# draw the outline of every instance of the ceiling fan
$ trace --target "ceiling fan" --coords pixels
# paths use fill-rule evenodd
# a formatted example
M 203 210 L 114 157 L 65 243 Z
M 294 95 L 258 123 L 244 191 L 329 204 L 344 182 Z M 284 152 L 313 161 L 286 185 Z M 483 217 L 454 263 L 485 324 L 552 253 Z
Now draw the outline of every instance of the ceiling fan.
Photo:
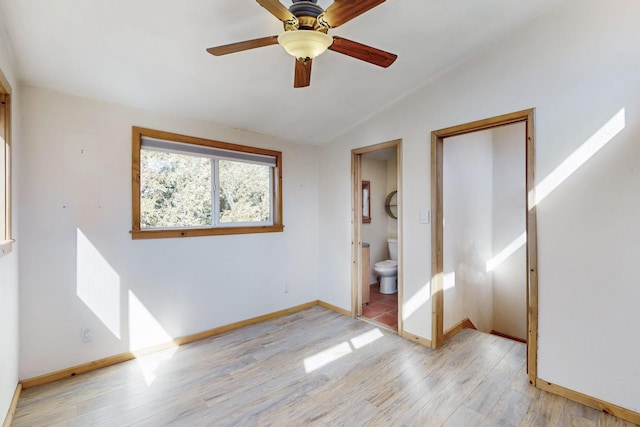
M 328 49 L 385 68 L 391 65 L 396 60 L 397 55 L 390 53 L 337 36 L 331 36 L 327 34 L 329 29 L 337 27 L 351 20 L 386 1 L 384 0 L 336 0 L 325 10 L 317 4 L 317 0 L 292 0 L 293 4 L 288 9 L 278 0 L 257 0 L 257 2 L 277 18 L 283 22 L 285 31 L 278 36 L 271 36 L 209 48 L 206 51 L 213 55 L 219 56 L 246 50 L 277 44 L 281 45 L 286 51 L 295 57 L 294 88 L 306 87 L 310 85 L 312 61 L 316 57 Z

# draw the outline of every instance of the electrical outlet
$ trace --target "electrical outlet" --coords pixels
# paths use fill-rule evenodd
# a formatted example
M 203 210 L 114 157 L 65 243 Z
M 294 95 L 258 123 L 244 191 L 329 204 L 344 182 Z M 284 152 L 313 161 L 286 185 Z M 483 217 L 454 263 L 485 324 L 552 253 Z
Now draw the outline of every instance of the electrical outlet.
M 284 293 L 289 293 L 289 285 L 290 284 L 286 283 L 284 285 Z
M 81 341 L 84 343 L 88 342 L 92 340 L 92 333 L 91 329 L 81 329 Z

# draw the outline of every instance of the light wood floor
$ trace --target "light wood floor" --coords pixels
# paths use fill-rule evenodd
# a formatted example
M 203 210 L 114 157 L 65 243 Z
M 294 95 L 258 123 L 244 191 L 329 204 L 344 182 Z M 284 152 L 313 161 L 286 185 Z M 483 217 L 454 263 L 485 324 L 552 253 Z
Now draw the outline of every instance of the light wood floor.
M 472 330 L 465 330 L 451 339 L 439 350 L 433 351 L 366 322 L 349 318 L 320 307 L 310 309 L 167 351 L 22 392 L 12 426 L 161 426 L 297 426 L 301 425 L 440 426 L 633 426 L 614 417 L 530 387 L 525 374 L 525 345 Z

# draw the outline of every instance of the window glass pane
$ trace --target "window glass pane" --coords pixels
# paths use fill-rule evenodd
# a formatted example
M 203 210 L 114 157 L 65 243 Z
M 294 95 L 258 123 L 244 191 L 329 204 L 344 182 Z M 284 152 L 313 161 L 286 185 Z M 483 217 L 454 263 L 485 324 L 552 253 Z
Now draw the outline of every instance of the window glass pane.
M 132 169 L 132 193 L 135 198 L 132 204 L 132 239 L 146 239 L 279 232 L 283 232 L 280 167 L 282 160 L 282 152 L 175 134 L 133 126 L 132 131 L 133 140 Z
M 219 160 L 219 181 L 220 223 L 257 222 L 271 222 L 271 203 L 270 199 L 271 185 L 271 166 L 224 160 Z
M 208 226 L 212 224 L 211 219 L 211 160 L 203 157 L 146 150 L 141 150 L 141 181 L 140 185 L 141 199 L 141 228 Z

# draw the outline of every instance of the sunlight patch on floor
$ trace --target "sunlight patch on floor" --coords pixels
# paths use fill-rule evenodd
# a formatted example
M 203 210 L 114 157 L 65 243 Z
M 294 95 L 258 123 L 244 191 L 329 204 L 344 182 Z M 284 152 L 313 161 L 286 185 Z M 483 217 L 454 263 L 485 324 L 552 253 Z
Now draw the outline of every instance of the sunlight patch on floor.
M 312 372 L 352 352 L 351 346 L 346 342 L 344 342 L 309 357 L 305 358 L 304 363 L 306 373 Z
M 343 342 L 328 349 L 324 350 L 304 359 L 305 372 L 310 373 L 339 359 L 351 353 L 356 350 L 360 349 L 384 336 L 380 329 L 376 328 L 351 339 L 349 342 Z
M 370 331 L 360 335 L 350 340 L 351 344 L 355 349 L 359 349 L 367 345 L 372 343 L 378 339 L 384 337 L 380 329 L 376 328 Z
M 135 356 L 147 383 L 147 385 L 151 385 L 155 379 L 157 370 L 163 363 L 171 358 L 177 349 L 177 345 L 175 344 L 170 336 L 133 292 L 129 290 L 129 337 L 130 343 L 129 348 Z M 170 347 L 162 351 L 150 354 L 148 350 L 159 346 Z
M 140 355 L 136 355 L 136 361 L 145 380 L 147 386 L 151 386 L 156 379 L 158 371 L 165 363 L 171 359 L 178 349 L 177 345 L 172 347 L 161 351 L 156 351 L 148 354 Z

